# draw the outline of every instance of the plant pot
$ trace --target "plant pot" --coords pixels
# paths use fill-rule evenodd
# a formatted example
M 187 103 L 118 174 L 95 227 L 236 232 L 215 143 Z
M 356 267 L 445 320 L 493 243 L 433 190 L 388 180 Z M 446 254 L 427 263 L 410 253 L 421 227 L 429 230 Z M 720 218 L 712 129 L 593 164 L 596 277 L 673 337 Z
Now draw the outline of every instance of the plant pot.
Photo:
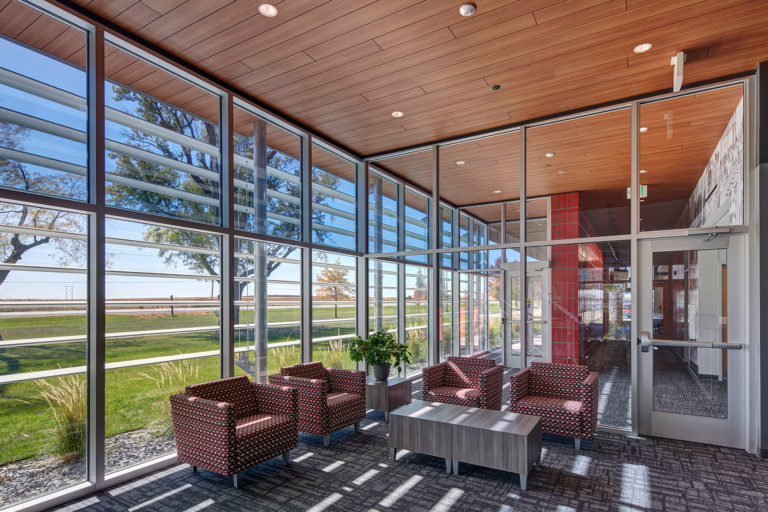
M 391 365 L 387 364 L 388 365 L 373 365 L 373 371 L 375 379 L 379 381 L 386 381 L 388 378 L 390 373 Z

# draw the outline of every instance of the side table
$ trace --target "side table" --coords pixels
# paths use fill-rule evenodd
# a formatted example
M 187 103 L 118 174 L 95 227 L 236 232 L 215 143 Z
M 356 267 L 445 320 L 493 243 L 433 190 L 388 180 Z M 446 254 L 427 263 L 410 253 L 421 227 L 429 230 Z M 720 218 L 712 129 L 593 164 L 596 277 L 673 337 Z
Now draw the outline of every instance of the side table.
M 389 412 L 401 406 L 411 403 L 412 395 L 411 381 L 406 378 L 394 377 L 390 378 L 386 381 L 377 381 L 374 376 L 368 376 L 366 383 L 366 408 L 371 409 L 384 411 L 385 415 L 385 420 L 389 423 Z

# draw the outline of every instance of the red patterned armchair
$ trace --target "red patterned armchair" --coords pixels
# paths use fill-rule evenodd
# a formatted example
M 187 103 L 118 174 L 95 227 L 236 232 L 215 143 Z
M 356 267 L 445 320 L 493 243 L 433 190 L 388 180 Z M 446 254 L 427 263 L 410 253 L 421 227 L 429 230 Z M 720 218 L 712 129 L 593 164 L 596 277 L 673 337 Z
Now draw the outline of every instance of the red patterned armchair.
M 321 362 L 314 362 L 281 368 L 281 374 L 269 375 L 269 382 L 275 385 L 292 387 L 298 389 L 298 429 L 302 432 L 323 437 L 324 447 L 329 445 L 332 432 L 354 424 L 355 431 L 359 433 L 359 423 L 365 418 L 366 406 L 365 372 L 340 369 L 324 368 Z
M 172 422 L 179 461 L 191 464 L 194 472 L 198 467 L 226 476 L 233 476 L 234 487 L 240 486 L 240 472 L 263 461 L 282 454 L 284 464 L 288 464 L 290 450 L 298 446 L 298 394 L 295 389 L 251 382 L 247 376 L 240 376 L 187 386 L 185 393 L 170 396 Z
M 591 438 L 596 427 L 597 417 L 598 372 L 589 372 L 587 366 L 534 362 L 529 366 L 510 377 L 510 412 L 540 416 L 542 420 L 542 432 L 574 438 L 576 450 L 580 449 L 580 440 Z
M 422 395 L 422 400 L 446 403 L 497 410 L 501 410 L 503 379 L 503 366 L 495 364 L 494 360 L 468 357 L 450 357 L 445 361 L 437 365 L 424 368 L 422 375 L 423 382 Z

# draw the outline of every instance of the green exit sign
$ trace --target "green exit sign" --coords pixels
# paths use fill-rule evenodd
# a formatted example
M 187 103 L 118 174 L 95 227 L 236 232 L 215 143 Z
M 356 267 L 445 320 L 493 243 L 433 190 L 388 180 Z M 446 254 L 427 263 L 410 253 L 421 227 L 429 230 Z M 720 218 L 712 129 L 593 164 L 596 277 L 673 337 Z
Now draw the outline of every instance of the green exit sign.
M 647 196 L 648 190 L 647 185 L 640 185 L 640 198 L 646 198 Z M 631 187 L 627 187 L 627 199 L 631 199 Z

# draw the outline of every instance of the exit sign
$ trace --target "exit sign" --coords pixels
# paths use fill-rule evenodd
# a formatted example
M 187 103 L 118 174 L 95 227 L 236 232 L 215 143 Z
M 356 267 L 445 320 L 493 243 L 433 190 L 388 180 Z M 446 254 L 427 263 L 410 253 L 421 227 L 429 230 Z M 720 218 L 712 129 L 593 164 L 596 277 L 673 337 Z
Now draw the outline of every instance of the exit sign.
M 646 198 L 647 196 L 648 190 L 647 185 L 640 185 L 640 198 Z M 627 187 L 627 199 L 631 199 L 631 187 Z

